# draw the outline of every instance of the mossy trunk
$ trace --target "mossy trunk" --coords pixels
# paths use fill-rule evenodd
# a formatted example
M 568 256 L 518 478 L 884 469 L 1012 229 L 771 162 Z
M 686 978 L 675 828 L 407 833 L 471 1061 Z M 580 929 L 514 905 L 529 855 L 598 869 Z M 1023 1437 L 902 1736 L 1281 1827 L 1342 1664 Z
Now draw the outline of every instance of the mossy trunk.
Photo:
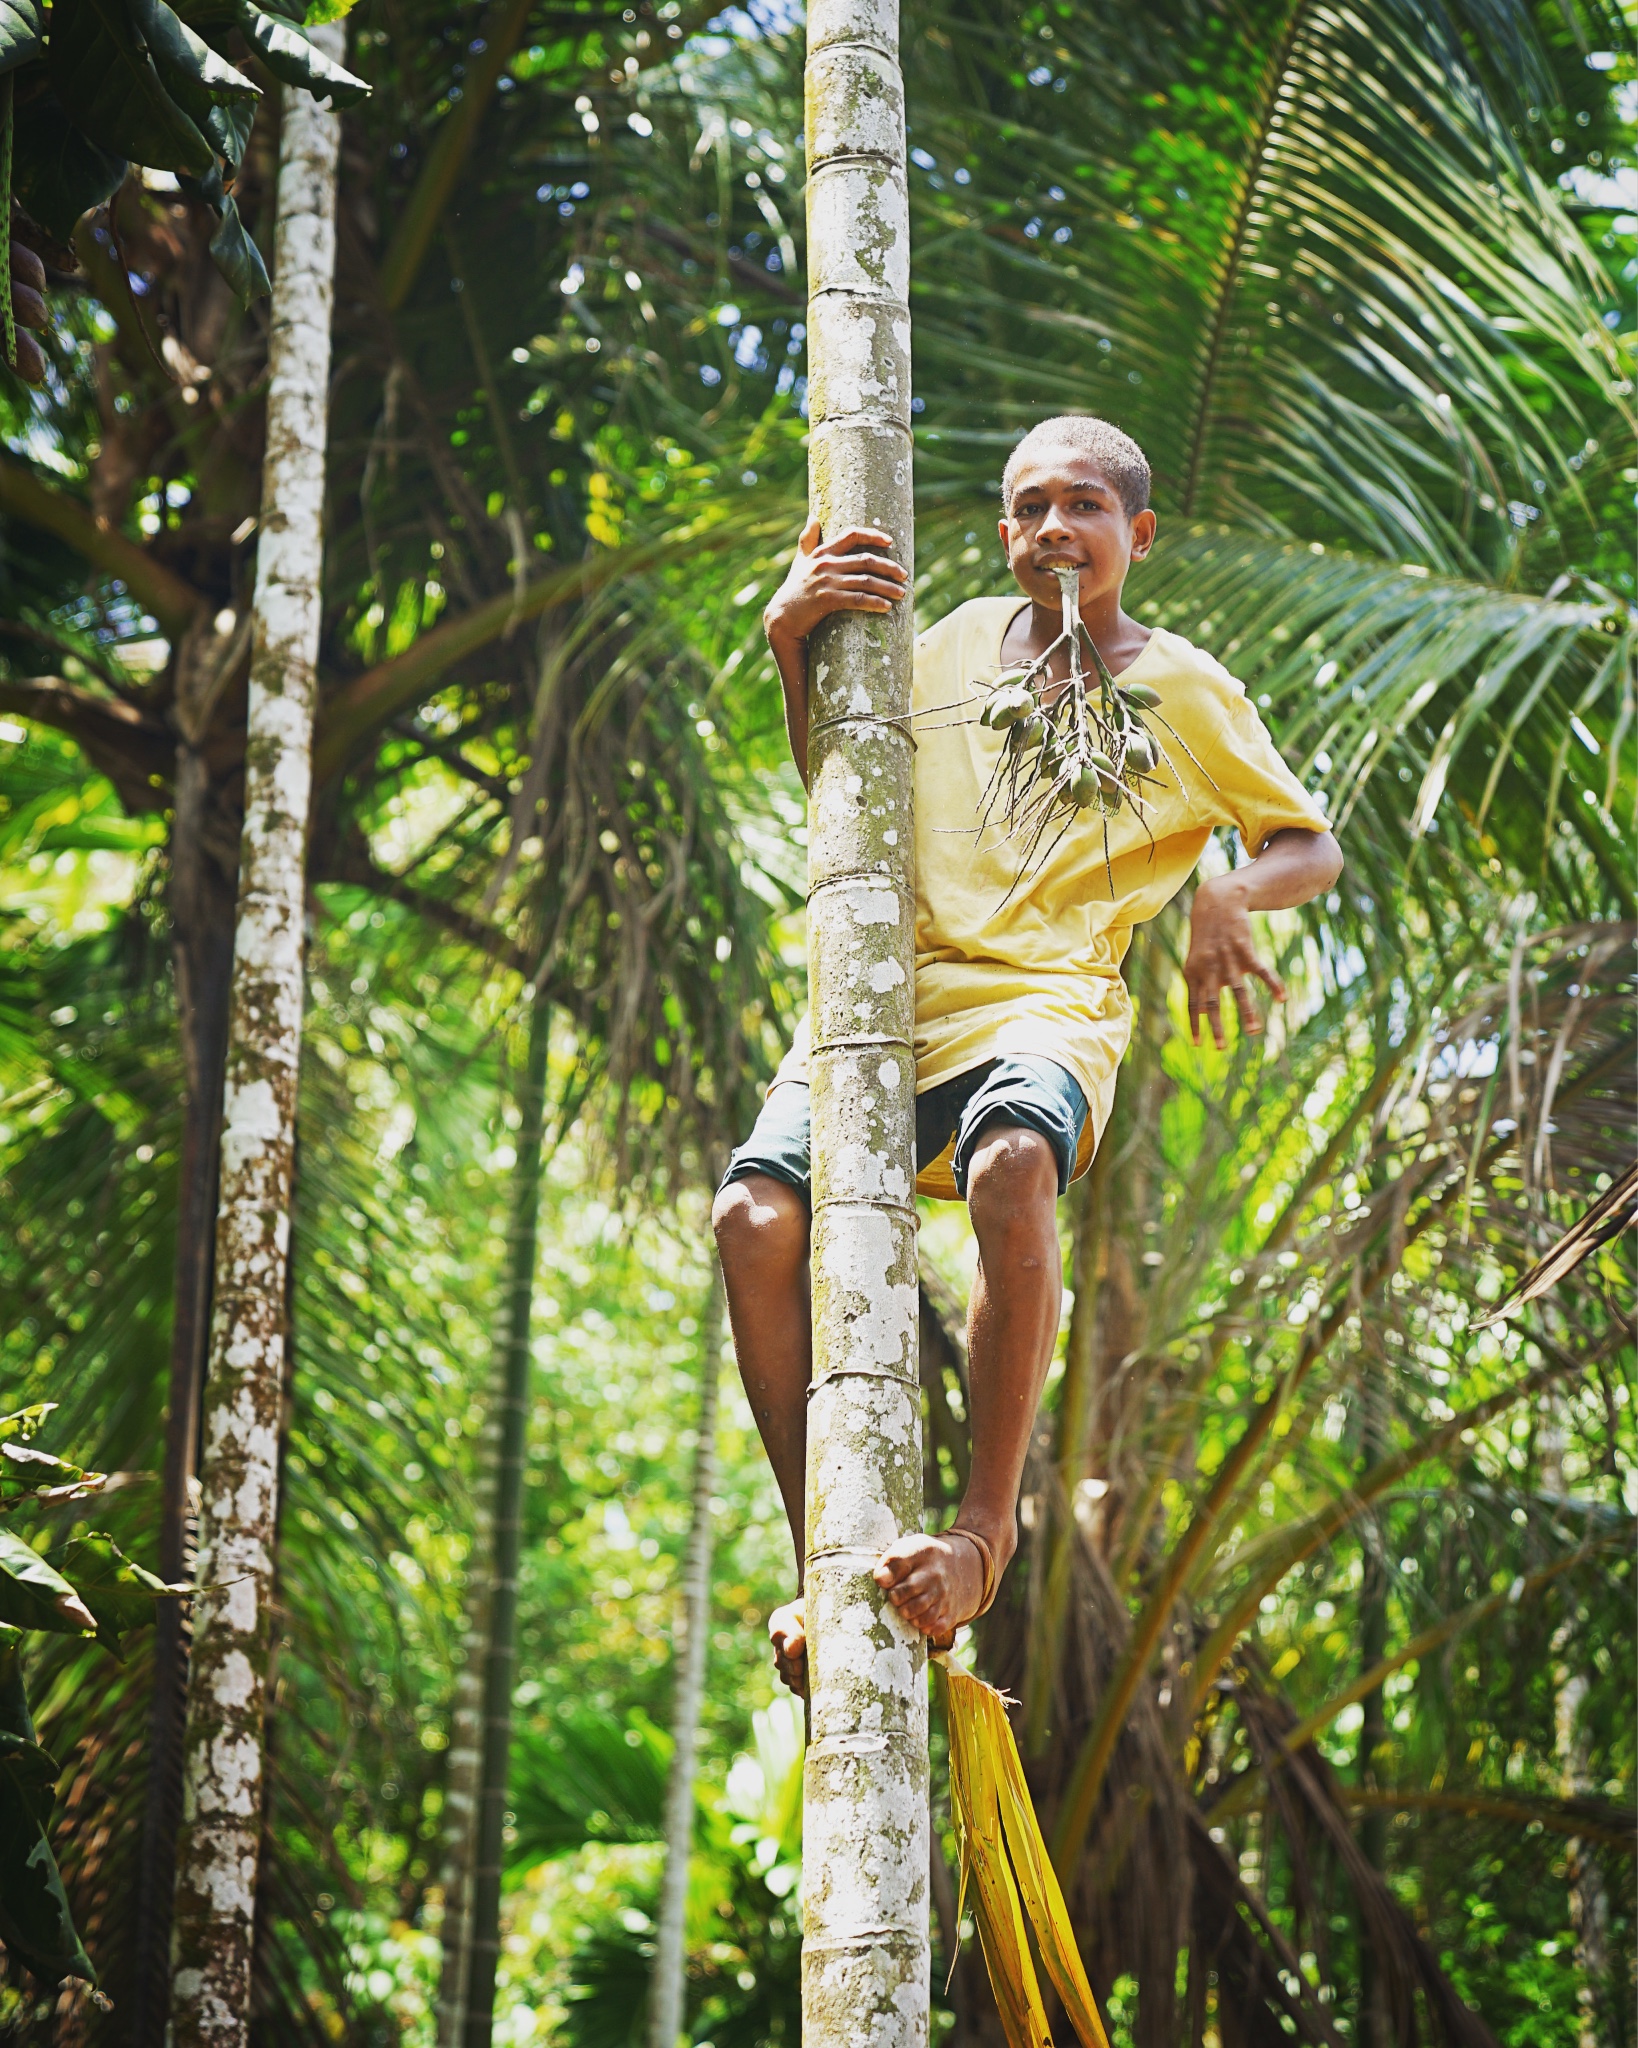
M 810 642 L 810 1008 L 812 1033 L 814 1374 L 809 1415 L 806 1594 L 811 1722 L 805 1781 L 803 2035 L 806 2048 L 897 2048 L 927 2041 L 929 2001 L 926 1643 L 886 1605 L 870 1573 L 883 1546 L 920 1523 L 921 1487 L 914 1139 L 914 907 L 909 716 L 913 622 L 907 604 L 888 616 L 838 614 Z M 855 524 L 888 531 L 900 561 L 913 565 L 908 220 L 897 0 L 811 0 L 806 91 L 811 505 L 827 536 Z
M 281 1404 L 285 1367 L 291 1187 L 303 997 L 304 885 L 321 601 L 322 540 L 339 120 L 301 91 L 285 94 L 279 170 L 265 459 L 246 741 L 244 804 L 216 1219 L 215 1290 L 201 1445 L 201 1531 L 186 1723 L 183 1817 L 177 1844 L 169 2038 L 176 2048 L 242 2048 L 248 2039 L 255 1903 L 265 1795 L 264 1725 L 273 1587 Z M 326 26 L 314 39 L 339 56 L 343 31 Z

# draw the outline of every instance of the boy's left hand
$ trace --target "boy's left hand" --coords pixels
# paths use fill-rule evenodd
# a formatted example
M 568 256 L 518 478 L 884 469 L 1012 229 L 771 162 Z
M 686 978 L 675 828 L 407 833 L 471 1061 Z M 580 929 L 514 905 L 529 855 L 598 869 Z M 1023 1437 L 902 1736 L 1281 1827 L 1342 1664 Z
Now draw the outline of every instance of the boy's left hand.
M 1201 1043 L 1201 1022 L 1209 1025 L 1218 1049 L 1225 1048 L 1220 999 L 1225 989 L 1233 992 L 1244 1032 L 1259 1035 L 1264 1025 L 1246 982 L 1251 976 L 1262 982 L 1276 1001 L 1284 1002 L 1287 992 L 1278 975 L 1257 956 L 1242 878 L 1248 871 L 1244 869 L 1204 880 L 1195 891 L 1191 922 L 1191 943 L 1185 967 L 1191 1041 Z

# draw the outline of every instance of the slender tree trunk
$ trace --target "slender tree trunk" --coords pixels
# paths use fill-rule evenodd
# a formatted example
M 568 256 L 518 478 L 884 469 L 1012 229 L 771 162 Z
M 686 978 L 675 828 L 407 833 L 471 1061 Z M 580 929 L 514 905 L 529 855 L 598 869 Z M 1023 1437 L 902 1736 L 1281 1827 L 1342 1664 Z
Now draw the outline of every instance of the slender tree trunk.
M 809 651 L 809 904 L 813 1191 L 812 1273 L 814 1378 L 809 1409 L 805 1585 L 811 1736 L 805 1770 L 803 2036 L 807 2048 L 909 2048 L 928 2039 L 928 1717 L 924 1639 L 899 1621 L 870 1576 L 884 1543 L 921 1523 L 921 1476 L 914 1142 L 914 919 L 910 709 L 912 618 L 905 604 L 888 616 L 836 614 L 814 634 Z M 806 86 L 810 499 L 826 534 L 857 523 L 887 531 L 900 562 L 913 565 L 908 219 L 897 0 L 810 0 Z
M 177 1851 L 171 2025 L 174 2048 L 240 2048 L 248 2035 L 254 1908 L 263 1799 L 263 1743 L 290 1226 L 290 1195 L 302 1007 L 304 873 L 321 594 L 322 528 L 339 121 L 302 93 L 286 92 L 281 139 L 267 430 L 246 751 L 244 817 L 221 1150 L 213 1319 L 202 1450 L 200 1555 L 186 1733 L 184 1810 Z M 339 55 L 341 30 L 318 31 Z
M 519 1099 L 520 1117 L 509 1240 L 507 1305 L 497 1403 L 498 1431 L 488 1643 L 483 1672 L 481 1769 L 477 1791 L 463 2048 L 490 2048 L 500 1937 L 500 1906 L 516 1654 L 516 1632 L 529 1405 L 530 1337 L 536 1259 L 550 1018 L 549 1004 L 537 994 L 532 1011 L 525 1071 Z
M 689 1534 L 682 1573 L 682 1643 L 673 1713 L 674 1750 L 667 1790 L 665 1818 L 666 1854 L 650 1994 L 649 2048 L 677 2048 L 683 2025 L 685 1993 L 685 1919 L 693 1827 L 697 1739 L 704 1693 L 709 1635 L 713 1538 L 711 1503 L 717 1476 L 717 1418 L 723 1310 L 721 1278 L 714 1270 L 704 1319 L 701 1388 Z
M 234 887 L 206 845 L 207 769 L 187 740 L 179 746 L 168 899 L 184 1080 L 174 1271 L 174 1300 L 157 1569 L 171 1583 L 192 1574 L 193 1488 L 196 1480 L 199 1412 L 209 1334 L 220 1120 L 233 954 Z M 180 1602 L 165 1601 L 156 1608 L 153 1693 L 142 1845 L 135 1905 L 137 1918 L 134 1981 L 127 2048 L 161 2048 L 166 2027 L 176 1842 L 182 1809 L 183 1750 L 189 1647 L 188 1619 Z
M 1579 2048 L 1615 2048 L 1620 2034 L 1611 2021 L 1608 1896 L 1594 1846 L 1577 1836 L 1568 1843 L 1569 1911 L 1577 1939 L 1577 1959 L 1582 1981 L 1577 1993 L 1580 2007 Z M 1584 1797 L 1597 1789 L 1590 1770 L 1590 1740 L 1580 1714 L 1591 1687 L 1586 1674 L 1560 1666 L 1555 1669 L 1555 1748 L 1561 1767 L 1561 1791 L 1566 1798 Z M 1555 1513 L 1567 1503 L 1568 1490 L 1564 1469 L 1566 1434 L 1563 1401 L 1555 1392 L 1542 1396 L 1542 1456 L 1541 1491 Z
M 1372 1516 L 1365 1527 L 1359 1607 L 1360 1667 L 1371 1670 L 1386 1656 L 1388 1628 L 1388 1585 L 1385 1530 L 1381 1516 Z M 1358 2037 L 1362 2048 L 1391 2048 L 1391 2029 L 1378 1958 L 1361 1915 L 1360 1937 Z M 1367 1470 L 1390 1449 L 1382 1362 L 1366 1363 L 1363 1388 L 1362 1470 Z M 1379 1756 L 1387 1737 L 1384 1690 L 1380 1685 L 1364 1696 L 1357 1754 L 1358 1781 L 1366 1791 L 1379 1788 Z M 1382 1810 L 1367 1808 L 1360 1820 L 1360 1847 L 1373 1869 L 1383 1872 L 1387 1853 L 1387 1816 Z
M 452 1704 L 441 1835 L 443 1907 L 440 1928 L 441 1957 L 437 2036 L 438 2048 L 461 2048 L 465 2028 L 466 1988 L 470 1966 L 471 1894 L 477 1800 L 482 1759 L 484 1673 L 491 1628 L 494 1498 L 500 1438 L 499 1389 L 497 1384 L 480 1445 L 481 1464 L 459 1675 Z

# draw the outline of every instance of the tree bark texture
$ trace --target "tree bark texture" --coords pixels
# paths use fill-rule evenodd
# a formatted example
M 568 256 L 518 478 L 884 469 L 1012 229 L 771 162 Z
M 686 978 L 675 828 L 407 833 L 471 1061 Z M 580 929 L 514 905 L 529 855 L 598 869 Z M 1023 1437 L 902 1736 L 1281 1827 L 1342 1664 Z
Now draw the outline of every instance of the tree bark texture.
M 711 1504 L 717 1477 L 717 1420 L 724 1302 L 720 1278 L 714 1271 L 702 1334 L 701 1389 L 689 1532 L 681 1585 L 682 1649 L 678 1660 L 672 1727 L 674 1747 L 668 1784 L 664 1828 L 666 1851 L 650 1994 L 649 2048 L 677 2048 L 683 2025 L 685 1997 L 685 1922 L 693 1827 L 697 1742 L 704 1694 L 709 1637 L 713 1540 Z
M 176 2048 L 242 2048 L 248 2034 L 255 1896 L 264 1792 L 264 1734 L 298 1066 L 303 1002 L 304 876 L 321 597 L 322 538 L 339 120 L 300 92 L 286 91 L 282 117 L 262 508 L 255 594 L 238 903 L 219 1172 L 214 1303 L 201 1450 L 201 1525 L 172 1948 L 171 2036 Z M 315 34 L 339 57 L 344 35 L 333 27 Z
M 509 1235 L 507 1308 L 498 1385 L 498 1428 L 488 1646 L 484 1662 L 482 1753 L 476 1805 L 463 2048 L 490 2048 L 500 1939 L 500 1908 L 509 1771 L 530 1388 L 530 1332 L 536 1264 L 550 1020 L 549 1004 L 537 993 L 531 1015 L 526 1065 L 519 1097 L 520 1120 Z
M 809 642 L 809 911 L 813 1190 L 812 1270 L 814 1371 L 809 1413 L 805 1586 L 811 1737 L 805 1766 L 803 2028 L 805 2048 L 898 2048 L 927 2041 L 929 2007 L 927 1690 L 925 1639 L 900 1621 L 870 1576 L 884 1544 L 921 1524 L 921 1474 L 914 1140 L 914 914 L 910 710 L 912 615 L 905 604 L 886 617 L 849 612 L 829 618 Z M 805 130 L 808 161 L 810 501 L 826 535 L 856 523 L 886 530 L 899 560 L 913 567 L 908 214 L 897 0 L 813 0 L 809 8 Z

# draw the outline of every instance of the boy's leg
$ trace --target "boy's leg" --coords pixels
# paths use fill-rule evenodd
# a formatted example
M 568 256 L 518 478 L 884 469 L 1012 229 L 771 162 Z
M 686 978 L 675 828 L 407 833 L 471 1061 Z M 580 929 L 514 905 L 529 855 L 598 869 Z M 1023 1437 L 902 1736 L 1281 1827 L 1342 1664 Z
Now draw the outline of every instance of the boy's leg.
M 1058 1329 L 1062 1301 L 1061 1256 L 1056 1225 L 1059 1165 L 1052 1145 L 1036 1130 L 998 1122 L 984 1128 L 968 1169 L 967 1200 L 980 1255 L 969 1308 L 969 1381 L 972 1457 L 969 1484 L 950 1533 L 932 1536 L 909 1533 L 887 1548 L 874 1576 L 907 1621 L 930 1635 L 941 1636 L 974 1615 L 983 1596 L 984 1566 L 978 1549 L 952 1533 L 970 1527 L 988 1544 L 1000 1575 L 1017 1547 L 1016 1507 L 1027 1451 Z
M 975 1531 L 1003 1571 L 1016 1549 L 1016 1503 L 1028 1446 L 1058 1327 L 1062 1289 L 1055 1209 L 1061 1165 L 1053 1145 L 1039 1131 L 1000 1119 L 980 1121 L 967 1168 L 967 1197 L 981 1256 L 969 1310 L 970 1417 L 973 1451 L 969 1485 L 953 1528 Z M 790 1522 L 800 1588 L 804 1554 L 806 1413 L 811 1361 L 808 1206 L 800 1189 L 744 1160 L 740 1175 L 719 1190 L 713 1214 L 739 1368 Z M 909 1533 L 885 1550 L 875 1575 L 908 1622 L 937 1637 L 972 1617 L 983 1598 L 984 1566 L 977 1547 L 955 1536 Z M 806 1166 L 806 1090 L 776 1088 L 769 1100 L 779 1111 L 757 1127 L 769 1158 Z M 805 1691 L 805 1632 L 800 1595 L 769 1618 L 779 1675 L 796 1691 Z
M 797 1189 L 767 1173 L 753 1172 L 724 1186 L 717 1194 L 712 1213 L 737 1361 L 747 1396 L 785 1506 L 796 1555 L 799 1601 L 775 1611 L 769 1626 L 780 1676 L 797 1691 L 805 1690 L 805 1640 L 799 1603 L 804 1556 L 806 1408 L 811 1369 L 811 1319 L 809 1265 L 810 1218 L 806 1201 Z

